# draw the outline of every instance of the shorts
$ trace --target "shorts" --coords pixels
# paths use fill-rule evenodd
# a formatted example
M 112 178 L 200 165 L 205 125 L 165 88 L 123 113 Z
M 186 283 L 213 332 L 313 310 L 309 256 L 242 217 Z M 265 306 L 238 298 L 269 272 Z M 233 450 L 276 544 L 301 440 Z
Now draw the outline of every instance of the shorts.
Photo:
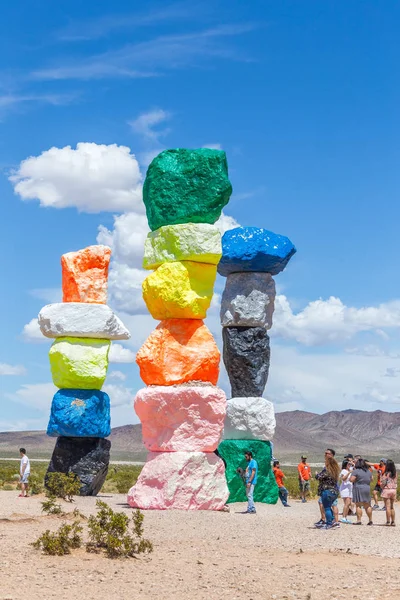
M 375 491 L 379 493 L 383 492 L 382 491 L 382 489 L 380 485 L 376 484 L 374 488 L 374 492 Z
M 303 483 L 300 479 L 299 482 L 300 491 L 304 492 L 309 491 L 310 491 L 310 481 L 303 481 Z
M 24 474 L 20 479 L 20 483 L 28 484 L 26 483 L 28 483 L 28 479 L 30 474 L 28 473 L 29 474 Z
M 397 490 L 395 489 L 390 489 L 384 488 L 382 491 L 381 496 L 382 498 L 387 499 L 391 499 L 395 500 L 397 495 Z
M 332 506 L 337 506 L 338 504 L 338 498 L 337 498 L 333 501 Z M 320 496 L 317 503 L 322 504 L 322 500 Z

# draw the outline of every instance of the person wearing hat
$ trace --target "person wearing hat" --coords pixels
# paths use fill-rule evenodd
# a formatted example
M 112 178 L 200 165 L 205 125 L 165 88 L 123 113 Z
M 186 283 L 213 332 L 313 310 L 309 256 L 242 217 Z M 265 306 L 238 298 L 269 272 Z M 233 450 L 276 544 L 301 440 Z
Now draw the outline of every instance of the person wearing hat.
M 377 472 L 377 481 L 373 491 L 374 505 L 371 510 L 385 510 L 385 506 L 381 509 L 379 505 L 379 499 L 378 494 L 381 494 L 382 490 L 381 483 L 381 478 L 384 474 L 386 469 L 386 464 L 387 460 L 383 457 L 378 464 L 372 463 L 366 461 L 366 464 L 370 467 L 374 468 Z
M 299 483 L 300 492 L 302 504 L 303 503 L 307 502 L 306 498 L 306 494 L 310 492 L 310 488 L 311 468 L 307 461 L 307 456 L 303 454 L 301 457 L 301 461 L 298 465 Z

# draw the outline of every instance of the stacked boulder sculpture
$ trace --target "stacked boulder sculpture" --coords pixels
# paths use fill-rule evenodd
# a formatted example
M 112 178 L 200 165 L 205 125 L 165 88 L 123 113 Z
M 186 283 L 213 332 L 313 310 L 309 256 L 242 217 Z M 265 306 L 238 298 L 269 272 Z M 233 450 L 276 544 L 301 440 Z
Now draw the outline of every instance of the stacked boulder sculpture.
M 227 412 L 224 431 L 224 439 L 217 450 L 226 462 L 226 475 L 230 493 L 229 502 L 245 501 L 246 497 L 244 485 L 237 474 L 237 467 L 245 468 L 244 452 L 250 449 L 259 466 L 259 475 L 254 494 L 255 502 L 275 503 L 278 498 L 278 490 L 271 469 L 271 442 L 275 429 L 275 418 L 273 404 L 262 397 L 267 382 L 270 362 L 270 344 L 268 332 L 272 325 L 275 296 L 275 284 L 272 277 L 284 269 L 296 250 L 288 238 L 257 227 L 239 227 L 226 232 L 222 239 L 223 254 L 217 271 L 227 279 L 221 302 L 221 324 L 223 328 L 223 358 L 230 382 L 232 397 L 227 403 Z
M 130 334 L 121 321 L 106 304 L 108 272 L 111 250 L 107 246 L 95 245 L 79 251 L 66 253 L 61 257 L 63 302 L 45 306 L 40 312 L 38 318 L 40 329 L 44 336 L 55 339 L 49 353 L 53 382 L 59 389 L 53 398 L 47 434 L 57 438 L 48 472 L 75 473 L 81 482 L 80 495 L 96 495 L 103 484 L 108 470 L 111 442 L 105 439 L 110 433 L 110 400 L 107 394 L 101 390 L 106 377 L 108 366 L 108 357 L 111 341 L 129 339 Z
M 220 354 L 211 333 L 203 322 L 211 302 L 218 264 L 222 253 L 220 232 L 214 224 L 229 200 L 232 188 L 228 178 L 226 157 L 223 151 L 208 149 L 176 149 L 165 151 L 158 155 L 149 166 L 143 190 L 143 197 L 150 229 L 145 244 L 143 267 L 152 271 L 143 283 L 143 298 L 152 317 L 161 321 L 139 350 L 136 357 L 144 383 L 148 386 L 137 393 L 134 405 L 142 424 L 143 441 L 150 453 L 136 483 L 127 494 L 130 506 L 145 509 L 177 509 L 220 510 L 229 496 L 223 461 L 214 453 L 221 439 L 226 411 L 226 395 L 216 385 L 218 379 Z

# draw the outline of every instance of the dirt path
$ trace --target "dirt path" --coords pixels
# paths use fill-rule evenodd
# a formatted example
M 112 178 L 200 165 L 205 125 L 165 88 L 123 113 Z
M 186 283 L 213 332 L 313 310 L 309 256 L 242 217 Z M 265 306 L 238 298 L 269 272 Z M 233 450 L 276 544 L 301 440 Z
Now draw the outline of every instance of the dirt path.
M 240 514 L 245 505 L 231 505 L 231 513 L 181 512 L 147 512 L 145 516 L 145 534 L 155 543 L 154 553 L 148 558 L 114 561 L 79 550 L 66 557 L 44 557 L 29 546 L 46 528 L 55 529 L 61 524 L 58 517 L 40 517 L 40 498 L 18 499 L 16 493 L 0 491 L 0 600 L 15 600 L 23 596 L 34 600 L 53 598 L 68 600 L 82 597 L 86 600 L 209 600 L 303 599 L 314 600 L 377 600 L 385 599 L 400 600 L 400 528 L 386 528 L 384 512 L 374 513 L 375 527 L 356 527 L 342 525 L 339 530 L 323 531 L 312 529 L 312 523 L 318 518 L 316 501 L 304 504 L 294 501 L 291 508 L 259 505 L 257 516 Z M 115 509 L 128 511 L 123 494 L 101 497 Z M 87 516 L 94 511 L 95 498 L 78 498 L 76 505 Z

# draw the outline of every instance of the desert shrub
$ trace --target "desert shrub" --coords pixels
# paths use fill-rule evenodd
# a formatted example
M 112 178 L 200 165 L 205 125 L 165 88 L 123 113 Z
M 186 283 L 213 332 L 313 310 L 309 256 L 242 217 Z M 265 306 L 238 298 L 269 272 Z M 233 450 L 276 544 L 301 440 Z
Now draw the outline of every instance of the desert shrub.
M 142 468 L 141 466 L 132 465 L 126 466 L 114 465 L 109 469 L 106 481 L 102 489 L 103 492 L 114 493 L 127 493 L 131 487 L 135 484 Z
M 43 477 L 42 477 L 38 474 L 35 473 L 30 475 L 29 482 L 29 489 L 32 495 L 42 494 L 44 488 L 43 483 Z
M 71 524 L 64 524 L 54 533 L 47 529 L 36 541 L 32 543 L 33 547 L 40 550 L 45 554 L 52 555 L 60 555 L 70 554 L 72 549 L 81 547 L 82 543 L 81 533 L 83 529 L 77 520 Z
M 14 486 L 10 484 L 5 483 L 4 485 L 3 483 L 2 489 L 5 491 L 11 491 L 16 489 L 15 486 Z
M 56 497 L 54 496 L 48 496 L 48 499 L 42 502 L 41 501 L 42 508 L 42 512 L 44 512 L 48 514 L 57 515 L 63 514 L 62 508 L 60 504 L 56 503 Z
M 46 495 L 64 499 L 73 502 L 73 496 L 79 494 L 80 488 L 80 482 L 76 475 L 71 472 L 67 474 L 58 472 L 47 473 L 45 485 L 47 490 Z
M 125 513 L 115 512 L 105 503 L 99 500 L 95 503 L 98 510 L 96 515 L 90 516 L 88 522 L 89 536 L 89 540 L 86 546 L 87 552 L 100 552 L 104 550 L 106 555 L 110 558 L 132 557 L 136 554 L 148 552 L 152 552 L 153 548 L 152 543 L 148 540 L 143 538 L 143 525 L 144 515 L 137 509 L 132 516 L 132 529 L 129 528 L 130 519 Z

